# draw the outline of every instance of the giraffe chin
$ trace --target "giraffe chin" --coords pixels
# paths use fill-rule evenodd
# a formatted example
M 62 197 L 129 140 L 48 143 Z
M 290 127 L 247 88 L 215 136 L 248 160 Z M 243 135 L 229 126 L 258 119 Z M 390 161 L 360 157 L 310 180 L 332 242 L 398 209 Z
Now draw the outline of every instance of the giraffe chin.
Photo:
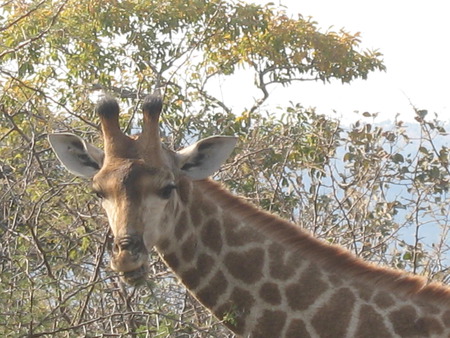
M 148 255 L 146 250 L 137 252 L 128 250 L 122 250 L 117 254 L 113 255 L 111 262 L 111 266 L 112 270 L 118 272 L 121 279 L 124 282 L 131 285 L 135 285 L 142 284 L 147 278 L 149 268 L 148 267 Z
M 121 272 L 119 275 L 122 281 L 127 284 L 133 286 L 139 286 L 144 284 L 148 279 L 148 264 L 143 264 L 137 269 L 130 271 L 125 272 Z

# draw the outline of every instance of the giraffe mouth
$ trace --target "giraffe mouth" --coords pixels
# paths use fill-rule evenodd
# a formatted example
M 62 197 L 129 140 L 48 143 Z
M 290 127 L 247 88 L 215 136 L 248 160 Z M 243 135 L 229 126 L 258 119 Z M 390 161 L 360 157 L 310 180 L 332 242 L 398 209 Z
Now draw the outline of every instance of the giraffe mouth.
M 143 264 L 138 268 L 134 270 L 125 272 L 120 272 L 119 275 L 122 281 L 126 283 L 127 284 L 134 286 L 138 286 L 144 284 L 148 278 L 148 264 Z
M 131 236 L 127 236 L 116 240 L 112 251 L 111 268 L 115 271 L 119 273 L 119 275 L 124 282 L 131 285 L 135 285 L 140 284 L 146 280 L 148 269 L 148 253 L 142 241 Z

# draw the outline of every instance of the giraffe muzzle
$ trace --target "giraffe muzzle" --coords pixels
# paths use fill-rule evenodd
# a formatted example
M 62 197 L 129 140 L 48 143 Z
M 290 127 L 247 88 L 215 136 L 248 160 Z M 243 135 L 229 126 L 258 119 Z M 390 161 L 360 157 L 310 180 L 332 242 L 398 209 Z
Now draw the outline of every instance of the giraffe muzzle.
M 127 236 L 125 237 L 117 238 L 114 242 L 112 251 L 111 268 L 120 274 L 121 278 L 128 284 L 136 284 L 142 280 L 145 279 L 147 270 L 148 253 L 142 240 L 134 236 Z

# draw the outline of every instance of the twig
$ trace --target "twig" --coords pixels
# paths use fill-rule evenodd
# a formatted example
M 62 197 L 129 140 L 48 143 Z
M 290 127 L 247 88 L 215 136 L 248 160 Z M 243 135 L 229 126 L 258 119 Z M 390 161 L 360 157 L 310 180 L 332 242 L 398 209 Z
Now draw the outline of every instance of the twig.
M 9 54 L 14 53 L 35 41 L 39 40 L 41 38 L 50 31 L 50 30 L 54 25 L 56 22 L 58 17 L 69 0 L 66 0 L 58 9 L 56 13 L 52 18 L 52 19 L 48 27 L 35 36 L 18 44 L 16 47 L 6 50 L 2 53 L 0 53 L 0 59 L 2 59 L 5 55 Z
M 100 271 L 101 265 L 106 248 L 110 232 L 110 228 L 108 226 L 108 230 L 105 233 L 104 239 L 100 247 L 97 257 L 94 272 L 91 277 L 89 281 L 91 285 L 89 289 L 83 304 L 82 307 L 77 323 L 77 325 L 80 325 L 83 318 L 86 310 L 91 296 L 96 284 L 95 282 L 96 282 L 100 273 Z
M 20 16 L 16 19 L 2 27 L 0 27 L 0 32 L 4 31 L 8 29 L 22 20 L 27 17 L 31 16 L 32 13 L 39 9 L 46 1 L 47 0 L 44 0 L 39 3 L 36 6 L 26 13 Z

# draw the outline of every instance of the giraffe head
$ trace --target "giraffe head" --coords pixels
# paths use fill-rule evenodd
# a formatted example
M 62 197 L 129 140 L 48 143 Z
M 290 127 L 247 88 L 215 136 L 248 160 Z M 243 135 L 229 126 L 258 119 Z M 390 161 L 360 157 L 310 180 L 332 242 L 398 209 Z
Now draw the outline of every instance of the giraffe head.
M 230 155 L 236 143 L 236 137 L 217 136 L 204 139 L 178 152 L 172 151 L 161 145 L 158 122 L 162 106 L 162 100 L 156 96 L 149 96 L 144 100 L 142 134 L 137 137 L 129 137 L 122 132 L 119 125 L 119 104 L 113 99 L 108 97 L 101 100 L 97 106 L 97 112 L 100 118 L 104 142 L 104 152 L 75 135 L 67 133 L 49 134 L 49 140 L 51 145 L 61 163 L 74 175 L 92 179 L 92 190 L 100 197 L 102 205 L 106 212 L 114 238 L 111 263 L 112 269 L 120 273 L 125 281 L 135 284 L 145 276 L 145 270 L 149 250 L 167 237 L 174 225 L 174 214 L 177 204 L 181 202 L 178 193 L 177 185 L 181 177 L 187 177 L 194 180 L 204 179 L 214 173 Z

